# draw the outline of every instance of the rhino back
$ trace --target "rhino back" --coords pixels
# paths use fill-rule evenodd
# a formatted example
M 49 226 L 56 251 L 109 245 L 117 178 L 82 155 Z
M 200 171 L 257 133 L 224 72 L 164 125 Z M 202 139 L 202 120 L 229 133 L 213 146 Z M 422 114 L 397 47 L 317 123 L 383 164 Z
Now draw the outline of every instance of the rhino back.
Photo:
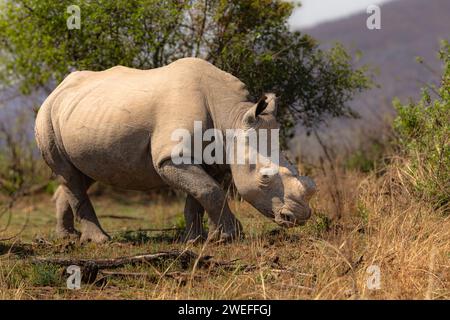
M 224 84 L 231 84 L 231 92 L 237 91 L 240 100 L 243 86 L 237 79 L 202 60 L 189 58 L 179 60 L 165 67 L 149 70 L 137 70 L 119 66 L 101 72 L 81 71 L 69 75 L 48 98 L 42 107 L 50 110 L 51 121 L 58 148 L 70 162 L 82 172 L 95 180 L 130 189 L 144 190 L 164 185 L 154 168 L 170 156 L 172 148 L 178 143 L 171 140 L 171 134 L 174 130 L 182 128 L 193 132 L 193 121 L 202 121 L 208 127 L 215 125 L 211 122 L 208 100 L 216 102 L 210 92 L 218 87 L 224 92 Z M 230 99 L 230 95 L 226 95 L 223 99 Z
M 163 184 L 153 167 L 151 151 L 152 136 L 164 128 L 165 119 L 170 119 L 172 114 L 181 114 L 175 110 L 180 105 L 176 101 L 166 83 L 167 73 L 162 70 L 141 71 L 120 67 L 116 67 L 103 72 L 78 72 L 68 77 L 56 91 L 51 100 L 51 118 L 60 149 L 73 165 L 82 172 L 95 180 L 129 189 L 146 190 Z M 158 135 L 164 137 L 164 133 Z

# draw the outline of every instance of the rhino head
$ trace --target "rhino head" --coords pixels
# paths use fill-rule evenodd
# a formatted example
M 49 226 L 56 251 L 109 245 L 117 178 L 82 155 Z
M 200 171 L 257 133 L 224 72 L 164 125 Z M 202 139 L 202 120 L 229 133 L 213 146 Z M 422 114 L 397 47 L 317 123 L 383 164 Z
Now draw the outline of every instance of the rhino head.
M 240 126 L 245 131 L 254 130 L 258 133 L 263 129 L 267 130 L 268 149 L 278 153 L 277 164 L 269 158 L 264 161 L 258 161 L 254 164 L 247 163 L 230 165 L 234 182 L 238 191 L 242 197 L 264 215 L 283 227 L 291 227 L 304 224 L 309 219 L 311 212 L 309 201 L 316 191 L 316 185 L 310 177 L 300 176 L 297 170 L 278 149 L 271 148 L 271 129 L 280 129 L 276 119 L 276 101 L 274 94 L 266 94 L 259 102 L 250 107 L 240 119 Z M 247 156 L 250 149 L 246 147 Z M 258 156 L 261 150 L 257 150 Z

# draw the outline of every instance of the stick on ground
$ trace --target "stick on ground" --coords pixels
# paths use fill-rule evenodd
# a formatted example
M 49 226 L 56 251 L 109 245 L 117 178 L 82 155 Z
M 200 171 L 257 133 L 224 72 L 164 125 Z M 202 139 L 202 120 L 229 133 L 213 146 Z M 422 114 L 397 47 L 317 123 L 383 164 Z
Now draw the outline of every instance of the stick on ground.
M 84 259 L 62 258 L 49 258 L 37 257 L 32 259 L 32 263 L 38 264 L 39 263 L 46 263 L 64 266 L 76 265 L 82 267 L 89 265 L 90 267 L 94 266 L 99 269 L 112 268 L 118 268 L 127 265 L 134 265 L 142 263 L 152 263 L 159 262 L 163 260 L 172 260 L 179 259 L 181 262 L 183 267 L 186 269 L 190 262 L 198 258 L 198 255 L 191 251 L 187 250 L 185 251 L 170 251 L 124 257 L 104 259 Z M 211 257 L 202 257 L 201 260 L 207 260 Z

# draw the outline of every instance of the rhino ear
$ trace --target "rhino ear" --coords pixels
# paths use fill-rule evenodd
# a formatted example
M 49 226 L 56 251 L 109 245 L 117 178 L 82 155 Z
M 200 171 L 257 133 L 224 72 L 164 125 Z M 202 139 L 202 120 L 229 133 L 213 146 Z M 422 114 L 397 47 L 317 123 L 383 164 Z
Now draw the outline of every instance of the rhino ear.
M 248 110 L 244 116 L 243 120 L 246 124 L 250 125 L 256 123 L 257 119 L 260 114 L 271 114 L 276 115 L 276 104 L 275 100 L 276 100 L 275 94 L 271 93 L 262 96 L 257 103 Z
M 267 98 L 266 95 L 263 95 L 258 101 L 256 104 L 255 115 L 256 118 L 258 116 L 267 108 L 268 104 L 266 101 Z
M 273 93 L 268 93 L 267 92 L 265 102 L 266 100 L 267 105 L 264 111 L 264 113 L 269 114 L 273 114 L 275 117 L 277 112 L 276 95 Z

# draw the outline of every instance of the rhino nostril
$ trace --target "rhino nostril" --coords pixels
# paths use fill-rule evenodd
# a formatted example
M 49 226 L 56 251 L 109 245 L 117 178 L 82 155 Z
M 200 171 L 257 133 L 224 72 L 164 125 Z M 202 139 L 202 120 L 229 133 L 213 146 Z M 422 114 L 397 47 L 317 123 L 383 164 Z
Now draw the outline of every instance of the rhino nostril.
M 294 213 L 290 211 L 285 211 L 280 213 L 280 218 L 285 221 L 290 223 L 297 224 L 302 224 L 311 217 L 312 212 L 311 208 L 307 207 L 305 207 L 300 210 L 300 209 Z
M 295 220 L 295 218 L 293 214 L 291 213 L 281 213 L 281 218 L 286 221 L 290 222 L 294 222 Z

